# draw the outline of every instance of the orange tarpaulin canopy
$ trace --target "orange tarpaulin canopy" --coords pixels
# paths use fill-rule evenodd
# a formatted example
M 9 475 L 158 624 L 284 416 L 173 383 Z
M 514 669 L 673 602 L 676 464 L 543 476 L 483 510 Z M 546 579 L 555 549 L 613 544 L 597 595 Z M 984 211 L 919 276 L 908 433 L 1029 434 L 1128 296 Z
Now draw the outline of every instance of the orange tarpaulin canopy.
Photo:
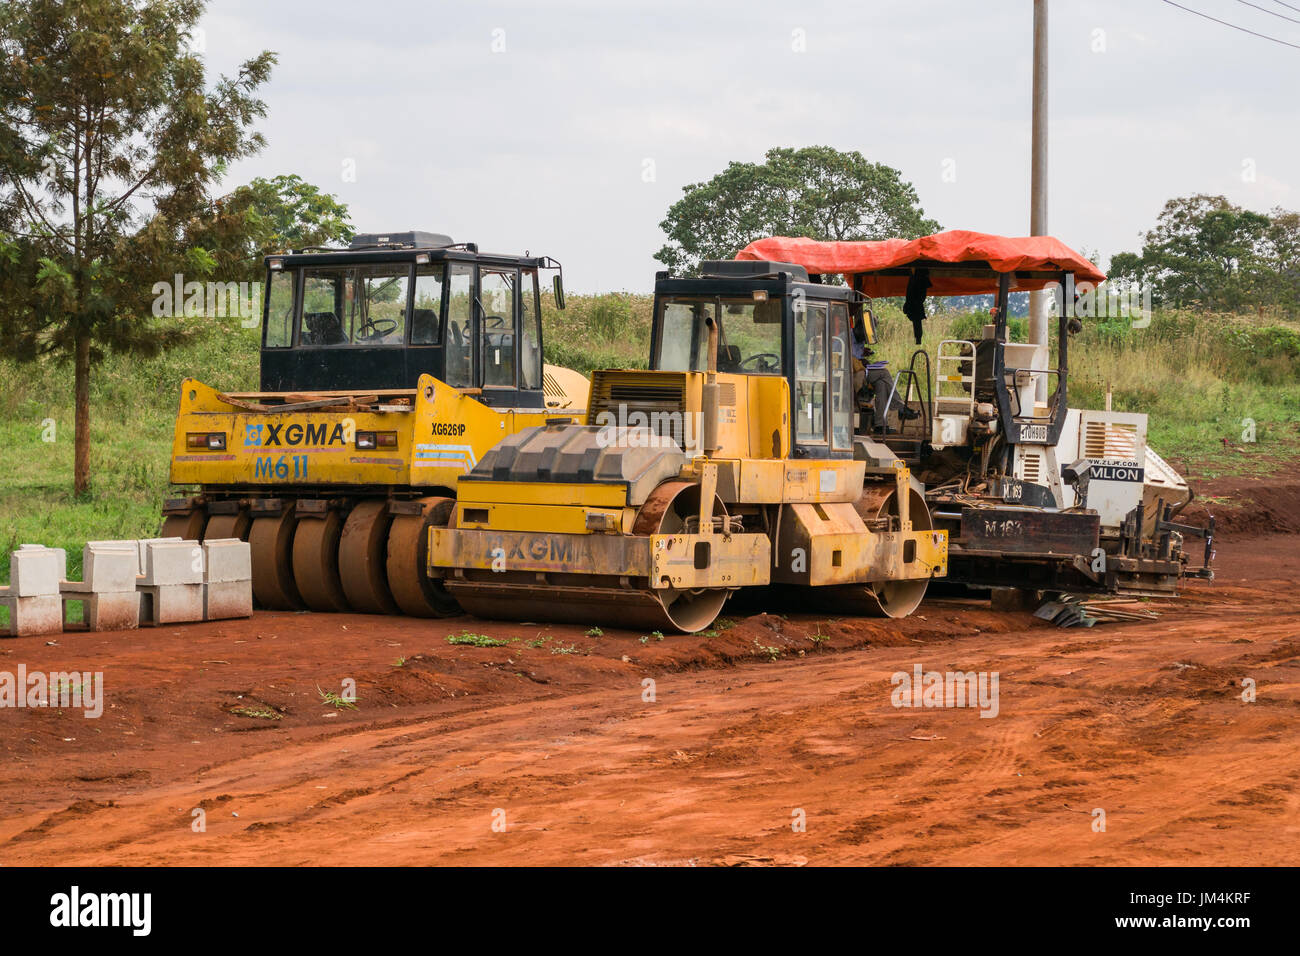
M 736 259 L 766 260 L 803 265 L 810 274 L 830 274 L 861 275 L 854 287 L 872 297 L 901 296 L 906 292 L 909 275 L 880 275 L 880 271 L 918 265 L 931 265 L 928 295 L 955 295 L 996 293 L 998 288 L 998 273 L 1036 271 L 1073 272 L 1076 282 L 1098 283 L 1106 277 L 1095 265 L 1054 237 L 1008 237 L 953 229 L 913 240 L 893 239 L 878 241 L 821 241 L 804 238 L 772 237 L 754 241 L 736 255 Z M 1040 290 L 1054 279 L 1021 277 L 1012 281 L 1012 290 Z M 973 269 L 992 268 L 987 276 L 947 274 L 943 263 L 958 269 L 965 263 Z

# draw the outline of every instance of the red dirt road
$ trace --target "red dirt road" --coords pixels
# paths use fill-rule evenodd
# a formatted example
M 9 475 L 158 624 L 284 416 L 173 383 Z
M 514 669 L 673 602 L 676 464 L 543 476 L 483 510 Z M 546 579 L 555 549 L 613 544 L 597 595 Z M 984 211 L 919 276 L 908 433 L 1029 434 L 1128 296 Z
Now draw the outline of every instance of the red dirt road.
M 1300 552 L 1293 534 L 1222 542 L 1218 579 L 1173 602 L 1151 602 L 1162 616 L 1152 624 L 1061 630 L 1022 613 L 994 613 L 986 603 L 934 600 L 903 623 L 802 615 L 745 617 L 713 637 L 587 636 L 584 629 L 336 615 L 260 613 L 251 621 L 108 634 L 0 642 L 0 671 L 103 670 L 106 704 L 101 719 L 47 709 L 0 709 L 0 864 L 1080 864 L 1295 864 L 1300 858 L 1300 611 L 1295 604 Z M 890 675 L 918 664 L 927 670 L 999 672 L 998 714 L 987 720 L 975 709 L 894 708 Z M 344 678 L 356 680 L 359 707 L 341 711 L 322 702 L 319 690 L 339 692 Z M 444 637 L 467 630 L 513 641 L 503 647 L 451 646 Z M 1240 699 L 1246 677 L 1256 680 L 1257 701 Z M 1105 810 L 1106 832 L 1093 832 L 1096 808 Z M 655 701 L 643 700 L 645 677 L 654 680 Z

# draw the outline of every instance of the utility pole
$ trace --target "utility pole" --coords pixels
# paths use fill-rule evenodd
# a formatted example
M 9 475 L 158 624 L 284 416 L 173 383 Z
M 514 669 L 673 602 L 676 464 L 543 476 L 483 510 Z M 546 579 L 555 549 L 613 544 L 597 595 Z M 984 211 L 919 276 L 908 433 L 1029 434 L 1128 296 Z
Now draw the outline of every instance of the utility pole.
M 1048 0 L 1033 0 L 1033 69 L 1032 92 L 1031 201 L 1030 234 L 1036 236 L 1048 235 L 1047 196 L 1048 113 Z M 1048 340 L 1048 309 L 1050 292 L 1042 291 L 1030 293 L 1029 339 L 1031 343 L 1046 347 Z M 1036 379 L 1036 400 L 1045 403 L 1047 396 L 1047 376 L 1038 375 Z

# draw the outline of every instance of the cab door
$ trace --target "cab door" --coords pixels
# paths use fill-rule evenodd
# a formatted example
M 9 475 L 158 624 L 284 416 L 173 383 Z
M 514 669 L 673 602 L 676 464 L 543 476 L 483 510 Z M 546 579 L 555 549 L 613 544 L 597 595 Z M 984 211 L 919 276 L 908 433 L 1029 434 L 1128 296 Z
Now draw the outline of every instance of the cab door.
M 505 265 L 477 265 L 452 264 L 448 277 L 448 317 L 445 336 L 447 383 L 456 387 L 478 390 L 480 400 L 493 407 L 544 409 L 539 287 L 536 269 Z
M 848 306 L 839 302 L 827 303 L 796 299 L 793 304 L 793 365 L 792 412 L 794 416 L 796 456 L 812 458 L 843 458 L 852 456 L 852 368 Z
M 513 404 L 513 392 L 517 389 L 516 378 L 517 364 L 516 347 L 517 313 L 516 290 L 519 283 L 519 270 L 511 267 L 495 267 L 481 265 L 479 269 L 479 320 L 477 324 L 478 346 L 479 387 L 483 389 L 484 400 L 491 404 Z
M 828 372 L 827 311 L 825 304 L 795 298 L 793 304 L 793 380 L 792 396 L 796 453 L 797 457 L 829 458 L 829 444 L 827 438 L 827 391 Z

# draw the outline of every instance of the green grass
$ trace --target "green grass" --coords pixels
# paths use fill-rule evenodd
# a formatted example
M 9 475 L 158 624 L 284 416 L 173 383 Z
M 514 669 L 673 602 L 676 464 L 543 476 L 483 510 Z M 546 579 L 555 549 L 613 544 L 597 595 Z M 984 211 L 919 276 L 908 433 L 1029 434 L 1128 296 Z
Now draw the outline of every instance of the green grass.
M 72 367 L 48 361 L 19 366 L 0 357 L 0 446 L 5 449 L 0 485 L 0 580 L 8 580 L 9 553 L 21 543 L 34 542 L 67 549 L 70 578 L 80 579 L 82 548 L 86 540 L 154 536 L 159 531 L 161 503 L 167 492 L 170 448 L 181 380 L 191 375 L 228 390 L 256 389 L 258 368 L 256 331 L 239 328 L 238 320 L 198 319 L 207 325 L 193 343 L 152 359 L 110 355 L 93 370 L 91 386 L 91 491 L 79 501 L 72 494 L 73 450 Z M 54 419 L 54 442 L 42 441 L 47 419 Z
M 446 642 L 455 645 L 465 645 L 479 647 L 502 647 L 511 642 L 481 634 L 469 632 L 458 634 L 446 636 Z
M 648 363 L 653 296 L 624 293 L 608 293 L 601 295 L 568 297 L 565 311 L 556 310 L 550 298 L 543 297 L 543 332 L 545 360 L 549 363 L 568 367 L 586 374 L 596 368 L 645 368 Z
M 1270 467 L 1268 459 L 1300 456 L 1300 323 L 1248 315 L 1229 315 L 1157 310 L 1148 328 L 1133 328 L 1127 320 L 1084 319 L 1084 330 L 1070 340 L 1068 394 L 1071 407 L 1103 409 L 1108 385 L 1114 410 L 1144 412 L 1149 416 L 1148 442 L 1163 458 L 1197 462 L 1201 473 L 1250 473 Z M 907 367 L 915 348 L 910 324 L 892 302 L 881 302 L 874 308 L 883 337 L 877 352 L 895 371 Z M 927 320 L 922 345 L 934 357 L 940 339 L 977 334 L 980 316 L 938 311 Z M 1255 443 L 1243 442 L 1244 418 L 1255 421 Z M 1050 348 L 1055 357 L 1056 338 L 1053 332 Z
M 81 552 L 86 540 L 152 536 L 158 532 L 161 503 L 167 494 L 170 445 L 181 380 L 190 375 L 226 391 L 256 389 L 258 373 L 257 331 L 240 328 L 237 320 L 195 319 L 201 326 L 193 342 L 150 360 L 109 354 L 93 371 L 91 393 L 91 489 L 82 501 L 72 497 L 73 429 L 71 368 L 51 361 L 19 366 L 0 356 L 0 448 L 4 449 L 0 479 L 0 581 L 8 580 L 9 552 L 25 541 L 67 549 L 70 577 L 80 578 Z M 1070 400 L 1077 407 L 1103 408 L 1107 384 L 1113 389 L 1113 408 L 1146 412 L 1150 417 L 1149 441 L 1166 459 L 1192 460 L 1214 472 L 1251 473 L 1300 452 L 1300 323 L 1257 317 L 1158 311 L 1149 329 L 1133 329 L 1126 323 L 1089 320 L 1071 345 Z M 643 367 L 647 364 L 652 300 L 649 295 L 615 294 L 570 297 L 566 311 L 544 307 L 546 359 L 587 373 L 598 367 Z M 875 309 L 883 337 L 877 353 L 896 371 L 907 366 L 913 350 L 910 325 L 895 302 L 881 300 Z M 923 345 L 933 354 L 939 340 L 978 324 L 977 315 L 938 311 L 927 321 Z M 1255 420 L 1255 444 L 1241 440 L 1245 418 Z M 46 420 L 54 420 L 54 442 L 42 441 Z
M 354 697 L 350 699 L 334 693 L 325 691 L 318 686 L 318 694 L 323 704 L 329 706 L 333 706 L 336 710 L 343 709 L 356 710 L 360 699 L 359 697 Z
M 1070 403 L 1091 408 L 1103 408 L 1107 385 L 1111 386 L 1115 410 L 1146 412 L 1150 417 L 1148 441 L 1163 457 L 1197 461 L 1211 473 L 1250 473 L 1269 467 L 1269 458 L 1291 457 L 1300 452 L 1300 325 L 1248 316 L 1172 313 L 1157 313 L 1148 329 L 1135 329 L 1095 324 L 1084 330 L 1071 354 Z M 1254 442 L 1246 440 L 1246 419 L 1254 421 Z

